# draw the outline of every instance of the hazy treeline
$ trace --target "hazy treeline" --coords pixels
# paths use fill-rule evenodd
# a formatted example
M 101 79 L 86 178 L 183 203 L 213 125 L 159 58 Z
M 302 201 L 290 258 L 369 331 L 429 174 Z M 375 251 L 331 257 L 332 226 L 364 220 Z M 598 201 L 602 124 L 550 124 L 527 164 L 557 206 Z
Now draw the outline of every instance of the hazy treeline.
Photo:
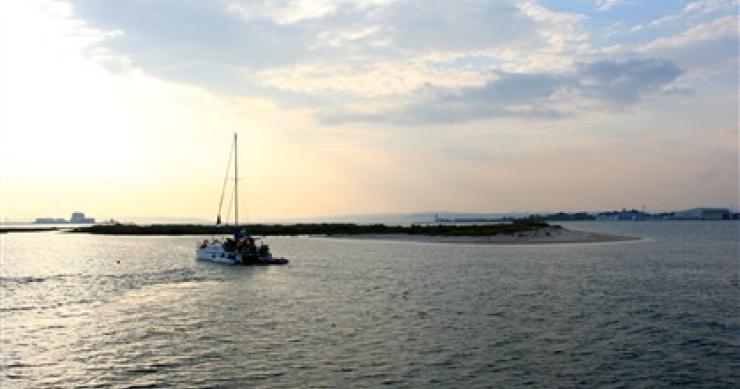
M 519 220 L 508 223 L 479 225 L 429 225 L 391 226 L 380 224 L 363 225 L 347 223 L 270 224 L 253 224 L 243 225 L 239 227 L 251 235 L 347 235 L 370 234 L 404 234 L 442 236 L 489 236 L 501 234 L 512 234 L 540 229 L 546 227 L 553 227 L 543 221 L 537 220 Z M 78 233 L 109 234 L 118 235 L 192 235 L 231 234 L 237 229 L 233 226 L 225 226 L 162 224 L 152 225 L 119 224 L 97 225 L 74 228 L 69 232 Z

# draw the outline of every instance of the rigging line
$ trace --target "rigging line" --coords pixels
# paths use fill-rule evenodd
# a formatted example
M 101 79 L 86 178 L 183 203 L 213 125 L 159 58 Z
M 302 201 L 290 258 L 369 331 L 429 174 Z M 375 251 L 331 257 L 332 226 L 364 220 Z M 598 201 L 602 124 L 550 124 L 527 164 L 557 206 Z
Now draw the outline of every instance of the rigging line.
M 226 217 L 224 220 L 226 221 L 226 224 L 228 224 L 228 220 L 229 220 L 231 216 L 232 208 L 234 200 L 234 195 L 232 191 L 230 198 L 229 196 L 229 200 Z
M 220 217 L 224 199 L 225 192 L 228 181 L 230 171 L 231 167 L 231 162 L 233 157 L 234 151 L 234 149 L 233 144 L 231 148 L 230 147 L 230 152 L 228 161 L 227 166 L 227 171 L 224 180 L 222 188 L 222 192 L 220 198 L 218 210 L 218 220 L 221 221 Z

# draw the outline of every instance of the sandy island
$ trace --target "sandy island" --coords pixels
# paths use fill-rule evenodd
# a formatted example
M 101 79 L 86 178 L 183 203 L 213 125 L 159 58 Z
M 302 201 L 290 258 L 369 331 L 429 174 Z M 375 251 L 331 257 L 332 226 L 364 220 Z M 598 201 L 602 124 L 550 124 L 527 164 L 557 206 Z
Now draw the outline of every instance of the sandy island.
M 484 244 L 518 245 L 564 243 L 596 243 L 630 241 L 640 240 L 642 238 L 573 230 L 562 228 L 545 227 L 534 231 L 521 232 L 509 235 L 501 234 L 490 236 L 442 236 L 399 234 L 383 234 L 331 235 L 330 238 L 343 238 L 369 240 L 402 241 L 432 243 Z

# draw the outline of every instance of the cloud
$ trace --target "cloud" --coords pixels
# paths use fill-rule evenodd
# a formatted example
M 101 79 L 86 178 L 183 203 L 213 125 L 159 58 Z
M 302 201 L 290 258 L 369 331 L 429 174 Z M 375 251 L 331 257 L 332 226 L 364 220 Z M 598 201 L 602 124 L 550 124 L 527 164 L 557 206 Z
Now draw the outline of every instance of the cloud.
M 721 11 L 730 11 L 735 10 L 738 5 L 738 0 L 698 0 L 700 1 L 695 1 L 686 5 L 683 10 L 683 13 L 688 13 L 692 12 L 697 13 L 709 13 Z
M 320 19 L 334 15 L 342 8 L 350 8 L 362 10 L 383 6 L 398 1 L 396 0 L 279 0 L 275 1 L 236 0 L 229 2 L 227 9 L 239 15 L 246 20 L 268 19 L 280 24 L 291 24 L 316 19 Z
M 349 122 L 374 122 L 410 125 L 423 124 L 446 124 L 501 117 L 544 118 L 557 118 L 579 113 L 586 106 L 567 106 L 570 100 L 581 100 L 594 102 L 598 108 L 624 108 L 640 102 L 643 97 L 653 93 L 658 93 L 682 75 L 682 70 L 669 61 L 652 59 L 632 59 L 623 61 L 605 60 L 579 64 L 571 73 L 555 74 L 542 73 L 528 74 L 496 73 L 494 78 L 481 86 L 456 89 L 442 88 L 427 88 L 420 92 L 417 100 L 400 109 L 369 113 L 344 111 L 324 112 L 319 115 L 320 120 L 326 124 L 339 124 Z
M 622 0 L 597 0 L 597 5 L 598 9 L 603 11 L 614 7 L 622 3 Z
M 696 69 L 681 48 L 719 39 L 725 40 L 704 57 L 709 62 L 732 52 L 727 44 L 737 23 L 732 15 L 708 23 L 694 24 L 684 32 L 670 35 L 663 28 L 644 33 L 654 40 L 641 46 L 634 41 L 616 42 L 611 51 L 594 45 L 603 42 L 594 34 L 600 13 L 585 15 L 554 10 L 535 0 L 462 0 L 453 4 L 440 0 L 273 0 L 267 1 L 129 0 L 113 8 L 98 0 L 73 0 L 76 15 L 98 30 L 121 32 L 102 43 L 108 54 L 126 57 L 130 64 L 158 78 L 201 86 L 211 91 L 231 95 L 270 98 L 284 108 L 295 108 L 315 113 L 321 123 L 382 122 L 410 124 L 431 122 L 454 123 L 505 117 L 554 119 L 596 110 L 618 110 L 638 103 L 648 96 L 675 89 L 677 77 Z M 696 1 L 681 8 L 665 6 L 655 20 L 673 20 L 679 11 L 682 23 L 692 23 L 691 13 L 704 15 L 702 21 L 728 9 L 736 1 L 720 0 L 716 2 Z M 620 5 L 626 12 L 637 3 L 608 0 L 595 3 L 604 10 Z
M 582 44 L 587 36 L 579 26 L 581 16 L 551 11 L 533 1 L 506 0 L 493 2 L 480 0 L 462 0 L 453 4 L 443 0 L 375 1 L 345 0 L 294 0 L 270 1 L 128 0 L 113 7 L 101 0 L 70 0 L 74 7 L 75 16 L 101 31 L 121 31 L 119 35 L 104 42 L 105 49 L 130 60 L 131 64 L 160 78 L 199 85 L 233 94 L 265 93 L 258 90 L 264 83 L 254 77 L 258 72 L 330 64 L 349 66 L 364 63 L 393 63 L 400 66 L 431 56 L 446 58 L 486 56 L 497 59 L 501 66 L 509 66 L 509 57 L 520 63 L 532 62 L 522 59 L 530 55 L 554 57 L 567 54 L 574 46 Z
M 731 37 L 736 38 L 738 33 L 738 21 L 736 16 L 725 16 L 707 23 L 700 24 L 674 36 L 658 38 L 643 47 L 641 51 L 648 52 L 658 49 L 662 49 L 689 45 L 704 41 L 714 40 L 725 37 Z
M 254 74 L 260 85 L 280 90 L 313 95 L 322 94 L 344 94 L 362 98 L 401 95 L 411 93 L 423 87 L 434 86 L 454 88 L 456 87 L 480 85 L 485 83 L 487 77 L 478 69 L 451 69 L 427 61 L 411 59 L 406 61 L 347 61 L 340 63 L 321 63 L 291 66 L 265 70 Z
M 635 60 L 615 61 L 606 60 L 580 65 L 575 76 L 578 81 L 578 90 L 587 95 L 592 96 L 600 100 L 622 106 L 627 106 L 639 102 L 642 96 L 659 91 L 675 80 L 682 74 L 682 70 L 671 62 L 664 60 Z
M 718 2 L 722 7 L 704 2 L 694 2 L 683 8 L 693 10 L 685 15 L 672 14 L 655 20 L 650 25 L 657 26 L 656 22 L 677 21 L 688 26 L 681 29 L 661 25 L 661 29 L 648 30 L 644 35 L 652 39 L 644 42 L 613 46 L 598 49 L 601 56 L 611 57 L 665 58 L 684 70 L 680 80 L 672 84 L 673 90 L 695 90 L 710 83 L 734 92 L 737 77 L 738 61 L 738 18 L 734 13 L 730 15 L 717 15 L 716 12 L 732 2 Z M 670 30 L 671 34 L 656 34 L 661 30 Z
M 279 24 L 288 24 L 310 19 L 320 18 L 335 13 L 338 6 L 338 2 L 330 0 L 295 0 L 291 1 L 273 2 L 233 1 L 227 6 L 227 10 L 235 13 L 247 20 L 270 19 Z
M 647 29 L 651 29 L 662 28 L 672 24 L 695 24 L 700 22 L 703 18 L 710 17 L 719 13 L 730 13 L 734 14 L 738 6 L 738 0 L 700 0 L 689 3 L 678 12 L 662 16 L 651 21 L 646 24 L 637 24 L 629 30 L 633 33 L 643 31 Z
M 165 0 L 130 0 L 111 7 L 105 2 L 93 0 L 74 0 L 73 4 L 75 15 L 90 25 L 105 31 L 122 31 L 120 35 L 103 43 L 106 48 L 131 60 L 132 65 L 160 78 L 199 85 L 233 94 L 250 94 L 254 89 L 248 71 L 276 66 L 303 58 L 313 42 L 313 36 L 292 25 L 281 25 L 270 19 L 258 19 L 247 21 L 228 9 L 230 2 L 219 0 L 205 2 L 196 0 L 169 1 Z
M 636 49 L 637 55 L 651 55 L 669 59 L 687 70 L 684 81 L 699 85 L 706 83 L 701 80 L 715 79 L 714 83 L 735 89 L 738 65 L 738 20 L 735 15 L 722 17 L 702 23 L 696 25 L 672 36 L 660 37 Z

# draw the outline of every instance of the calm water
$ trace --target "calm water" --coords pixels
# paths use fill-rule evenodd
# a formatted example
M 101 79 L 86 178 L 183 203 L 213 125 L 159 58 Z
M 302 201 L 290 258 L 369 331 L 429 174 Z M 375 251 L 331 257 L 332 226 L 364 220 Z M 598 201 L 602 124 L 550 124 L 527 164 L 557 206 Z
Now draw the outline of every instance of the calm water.
M 740 371 L 740 317 L 738 307 L 738 226 L 737 222 L 627 222 L 568 224 L 572 228 L 637 235 L 647 240 L 632 243 L 531 246 L 487 246 L 341 240 L 317 238 L 268 238 L 274 252 L 292 259 L 288 267 L 256 268 L 226 267 L 193 261 L 196 237 L 112 237 L 56 233 L 6 234 L 3 239 L 0 387 L 291 387 L 418 387 L 433 388 L 512 387 L 737 387 Z

